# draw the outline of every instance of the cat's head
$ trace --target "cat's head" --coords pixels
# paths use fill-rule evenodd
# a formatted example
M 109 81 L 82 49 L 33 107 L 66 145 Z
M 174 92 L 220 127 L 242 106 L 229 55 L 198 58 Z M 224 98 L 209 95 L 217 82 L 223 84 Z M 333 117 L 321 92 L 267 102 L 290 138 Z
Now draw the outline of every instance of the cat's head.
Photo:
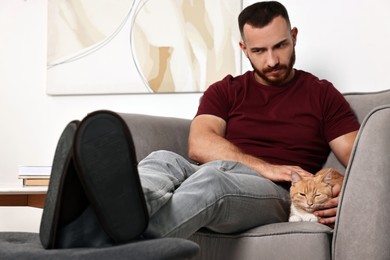
M 292 203 L 298 208 L 302 209 L 308 212 L 312 212 L 316 210 L 325 203 L 332 198 L 332 188 L 330 184 L 329 185 L 330 176 L 327 174 L 316 176 L 300 176 L 298 173 L 294 172 L 292 174 L 292 185 L 290 189 L 290 194 Z

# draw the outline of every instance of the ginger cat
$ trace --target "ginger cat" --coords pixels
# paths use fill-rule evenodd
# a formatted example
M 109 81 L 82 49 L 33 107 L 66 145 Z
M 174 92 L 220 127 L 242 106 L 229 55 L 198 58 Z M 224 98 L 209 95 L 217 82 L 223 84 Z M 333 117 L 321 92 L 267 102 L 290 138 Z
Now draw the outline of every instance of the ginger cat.
M 341 186 L 344 178 L 339 172 L 333 169 L 322 169 L 313 176 L 305 177 L 300 176 L 297 172 L 292 172 L 292 185 L 290 189 L 291 203 L 291 208 L 289 222 L 309 221 L 314 222 L 318 222 L 318 218 L 312 213 L 333 197 L 332 191 L 332 187 L 338 184 Z

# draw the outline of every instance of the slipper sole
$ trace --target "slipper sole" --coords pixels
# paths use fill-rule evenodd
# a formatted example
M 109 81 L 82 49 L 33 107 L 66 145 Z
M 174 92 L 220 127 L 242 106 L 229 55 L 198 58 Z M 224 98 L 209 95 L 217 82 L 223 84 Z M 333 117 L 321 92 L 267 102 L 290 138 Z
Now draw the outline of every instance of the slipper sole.
M 141 184 L 138 173 L 134 144 L 129 129 L 121 117 L 116 113 L 109 111 L 97 111 L 88 115 L 81 123 L 76 134 L 74 146 L 74 157 L 80 180 L 83 186 L 89 200 L 94 208 L 100 223 L 107 234 L 117 243 L 123 243 L 139 238 L 146 228 L 149 219 L 145 200 Z

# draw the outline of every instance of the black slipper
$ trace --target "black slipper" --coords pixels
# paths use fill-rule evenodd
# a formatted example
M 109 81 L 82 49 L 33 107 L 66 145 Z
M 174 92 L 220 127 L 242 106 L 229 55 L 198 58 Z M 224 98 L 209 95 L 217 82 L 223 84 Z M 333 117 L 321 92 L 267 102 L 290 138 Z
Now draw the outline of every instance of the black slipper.
M 50 179 L 40 226 L 40 239 L 43 247 L 47 249 L 56 247 L 56 242 L 58 238 L 58 231 L 63 224 L 71 221 L 79 215 L 86 207 L 88 203 L 82 189 L 82 187 L 75 172 L 72 157 L 72 148 L 74 136 L 79 123 L 78 121 L 72 121 L 64 129 L 59 139 L 56 149 L 53 161 Z
M 83 187 L 100 223 L 107 234 L 117 243 L 123 243 L 138 239 L 147 227 L 149 217 L 137 169 L 137 164 L 134 146 L 130 131 L 124 121 L 118 114 L 108 111 L 97 111 L 88 115 L 81 123 L 77 131 L 74 142 L 74 149 L 73 153 L 78 174 Z

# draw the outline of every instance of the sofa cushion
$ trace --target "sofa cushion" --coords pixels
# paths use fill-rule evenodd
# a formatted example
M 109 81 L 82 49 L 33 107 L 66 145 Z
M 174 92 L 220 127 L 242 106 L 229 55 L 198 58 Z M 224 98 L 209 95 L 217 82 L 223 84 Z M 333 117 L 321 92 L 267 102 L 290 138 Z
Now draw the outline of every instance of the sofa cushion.
M 194 234 L 190 239 L 200 245 L 201 251 L 194 259 L 232 260 L 243 259 L 247 260 L 270 259 L 286 260 L 297 259 L 307 259 L 326 260 L 330 259 L 330 248 L 332 229 L 322 224 L 309 222 L 296 222 L 292 223 L 280 223 L 265 225 L 237 234 L 230 234 L 228 235 L 216 233 L 203 229 Z

